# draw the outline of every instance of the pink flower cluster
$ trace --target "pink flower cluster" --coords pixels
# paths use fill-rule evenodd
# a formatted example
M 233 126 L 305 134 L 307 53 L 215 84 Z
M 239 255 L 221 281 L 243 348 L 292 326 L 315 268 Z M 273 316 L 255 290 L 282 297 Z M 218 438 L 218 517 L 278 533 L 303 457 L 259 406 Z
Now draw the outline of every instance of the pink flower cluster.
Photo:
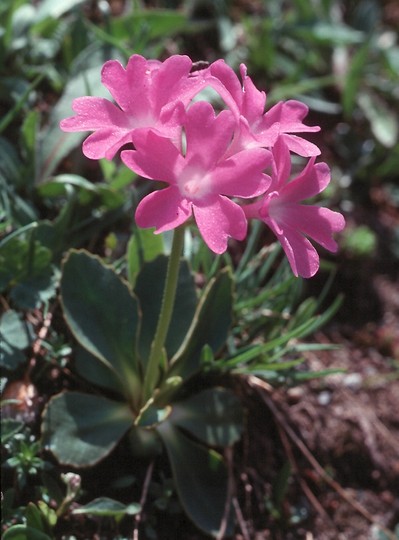
M 308 126 L 303 123 L 308 107 L 294 100 L 278 103 L 265 112 L 266 95 L 256 88 L 242 64 L 240 70 L 241 80 L 224 61 L 218 60 L 205 69 L 194 71 L 192 62 L 188 56 L 175 55 L 162 62 L 133 55 L 125 68 L 116 60 L 106 62 L 102 70 L 102 81 L 116 103 L 95 96 L 74 99 L 73 106 L 76 115 L 61 121 L 63 131 L 94 131 L 83 143 L 83 154 L 92 159 L 112 159 L 119 150 L 124 164 L 142 177 L 167 184 L 164 188 L 155 190 L 141 200 L 136 211 L 136 223 L 142 227 L 154 227 L 157 233 L 177 228 L 193 216 L 204 240 L 211 250 L 219 254 L 226 251 L 229 237 L 239 240 L 246 238 L 248 219 L 259 219 L 269 226 L 281 243 L 295 276 L 312 277 L 319 269 L 319 257 L 308 237 L 332 252 L 338 250 L 332 234 L 343 229 L 345 222 L 341 214 L 319 206 L 300 204 L 303 200 L 321 193 L 330 181 L 329 167 L 324 163 L 314 163 L 320 149 L 298 134 L 319 131 L 318 126 Z M 226 106 L 218 115 L 210 103 L 198 99 L 201 91 L 207 87 L 214 88 Z M 291 152 L 310 159 L 300 175 L 291 180 Z M 129 143 L 132 149 L 122 149 Z

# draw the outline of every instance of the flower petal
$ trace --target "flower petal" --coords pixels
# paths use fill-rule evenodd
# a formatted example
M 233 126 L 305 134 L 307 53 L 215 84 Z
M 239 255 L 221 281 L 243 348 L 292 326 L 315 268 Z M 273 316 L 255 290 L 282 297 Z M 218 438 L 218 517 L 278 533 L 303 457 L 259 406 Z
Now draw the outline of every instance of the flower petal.
M 273 179 L 271 189 L 275 190 L 276 189 L 281 190 L 286 184 L 289 178 L 291 171 L 291 158 L 289 150 L 283 138 L 279 137 L 276 142 L 274 146 L 272 151 L 274 159 L 273 174 Z
M 292 270 L 295 276 L 300 276 L 304 278 L 309 278 L 316 274 L 319 268 L 319 255 L 308 239 L 296 230 L 289 227 L 284 227 L 283 231 L 277 231 L 272 222 L 266 221 L 267 225 L 271 228 L 281 244 L 286 255 Z
M 243 82 L 243 93 L 241 113 L 248 121 L 251 124 L 259 120 L 264 113 L 266 98 L 265 92 L 258 90 L 249 76 L 247 76 L 247 69 L 245 65 L 241 63 L 240 71 Z
M 157 233 L 174 229 L 186 221 L 192 215 L 191 204 L 181 197 L 179 190 L 175 186 L 171 186 L 151 193 L 142 199 L 137 207 L 135 217 L 138 227 L 149 228 L 155 227 Z
M 222 158 L 232 140 L 235 120 L 230 111 L 225 110 L 216 116 L 213 107 L 207 102 L 201 101 L 196 103 L 189 108 L 184 125 L 186 133 L 187 146 L 186 157 L 188 161 L 193 162 L 193 156 L 199 157 L 201 164 L 204 169 L 208 169 L 213 168 L 218 161 Z
M 283 136 L 289 149 L 298 154 L 306 157 L 321 154 L 318 147 L 299 136 L 291 135 L 291 133 L 312 132 L 320 131 L 320 126 L 308 126 L 303 124 L 302 120 L 306 115 L 308 111 L 308 107 L 302 103 L 294 100 L 290 100 L 285 102 L 279 102 L 264 114 L 261 120 L 254 124 L 254 130 L 257 140 L 265 146 L 270 147 L 274 145 L 278 136 Z
M 153 98 L 156 109 L 160 111 L 163 106 L 168 103 L 177 99 L 186 103 L 202 88 L 203 84 L 198 84 L 197 80 L 193 78 L 189 78 L 189 74 L 192 67 L 192 61 L 187 55 L 173 55 L 165 60 L 154 74 L 153 93 Z
M 321 152 L 318 146 L 314 144 L 299 136 L 290 134 L 283 133 L 281 136 L 286 143 L 290 151 L 295 153 L 303 157 L 319 156 Z
M 107 129 L 100 129 L 91 134 L 83 143 L 82 149 L 85 156 L 91 159 L 97 159 L 106 158 L 111 160 L 120 147 L 127 143 L 131 143 L 131 134 L 130 130 L 122 130 L 124 129 L 117 130 L 109 128 Z
M 98 159 L 103 158 L 112 159 L 121 146 L 128 142 L 131 142 L 131 128 L 128 119 L 123 111 L 106 99 L 91 96 L 74 99 L 72 108 L 78 115 L 64 119 L 60 123 L 60 128 L 65 131 L 69 132 L 78 131 L 89 131 L 94 130 L 95 132 L 86 139 L 83 144 L 83 152 L 89 159 Z
M 303 124 L 303 120 L 308 113 L 308 108 L 304 103 L 294 100 L 289 100 L 287 101 L 281 101 L 276 104 L 270 109 L 267 112 L 264 117 L 265 126 L 271 127 L 270 126 L 275 123 L 281 124 L 280 125 L 281 132 L 287 133 L 304 132 L 316 132 L 320 131 L 320 126 L 308 126 Z
M 74 99 L 72 103 L 72 108 L 78 115 L 64 119 L 60 123 L 61 130 L 69 132 L 76 131 L 89 131 L 107 127 L 111 128 L 118 127 L 128 128 L 129 126 L 126 116 L 121 110 L 109 101 L 103 98 L 89 96 Z
M 150 106 L 149 101 L 149 87 L 151 82 L 149 64 L 145 58 L 139 55 L 132 55 L 129 60 L 126 69 L 117 60 L 111 60 L 105 63 L 102 69 L 102 83 L 109 91 L 114 99 L 124 111 L 131 114 L 135 112 L 141 113 L 148 110 Z
M 210 86 L 216 90 L 227 105 L 236 116 L 239 116 L 241 110 L 243 93 L 242 92 L 242 86 L 234 70 L 223 60 L 217 60 L 211 64 L 204 74 Z
M 288 226 L 290 229 L 294 229 L 300 231 L 315 241 L 326 249 L 332 252 L 336 252 L 338 248 L 336 241 L 332 237 L 333 233 L 342 230 L 345 225 L 345 221 L 342 215 L 327 208 L 323 208 L 315 206 L 297 205 L 289 205 L 286 209 L 284 217 L 284 227 Z
M 223 196 L 215 196 L 212 200 L 208 200 L 206 204 L 202 205 L 193 205 L 194 215 L 200 232 L 204 240 L 210 249 L 216 253 L 220 254 L 226 251 L 229 236 L 241 241 L 245 238 L 247 229 L 247 223 L 244 212 L 240 206 Z
M 182 166 L 184 159 L 181 155 L 176 147 L 170 140 L 159 135 L 151 130 L 145 129 L 139 129 L 134 131 L 132 138 L 135 146 L 137 150 L 131 150 L 122 151 L 121 158 L 125 165 L 141 176 L 152 179 L 166 182 L 171 184 L 176 182 L 176 175 Z
M 329 167 L 323 162 L 315 164 L 315 158 L 313 157 L 308 162 L 306 166 L 300 174 L 290 182 L 286 184 L 281 192 L 281 195 L 284 201 L 295 202 L 303 201 L 320 193 L 328 186 L 331 178 Z
M 232 155 L 229 159 L 223 161 L 217 166 L 212 174 L 214 178 L 213 188 L 213 192 L 225 195 L 248 198 L 257 196 L 265 192 L 271 183 L 271 179 L 268 175 L 263 174 L 263 170 L 271 163 L 271 154 L 268 150 L 261 148 L 251 148 Z

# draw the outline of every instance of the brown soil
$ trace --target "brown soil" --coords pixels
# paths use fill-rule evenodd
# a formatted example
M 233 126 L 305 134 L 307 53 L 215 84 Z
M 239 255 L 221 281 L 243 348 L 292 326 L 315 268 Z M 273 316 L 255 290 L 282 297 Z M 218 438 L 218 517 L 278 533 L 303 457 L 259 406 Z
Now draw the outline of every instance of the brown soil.
M 338 368 L 344 372 L 313 380 L 294 388 L 275 390 L 259 379 L 248 379 L 244 390 L 249 408 L 247 429 L 242 447 L 238 449 L 237 466 L 241 476 L 238 499 L 242 506 L 241 532 L 237 539 L 369 540 L 399 539 L 399 280 L 395 275 L 376 273 L 368 275 L 369 299 L 352 294 L 354 289 L 346 290 L 348 297 L 341 314 L 330 327 L 314 336 L 315 342 L 339 345 L 338 349 L 306 353 L 305 368 L 312 371 Z M 290 463 L 290 474 L 285 495 L 279 504 L 270 507 L 270 500 L 276 499 L 274 486 L 282 475 L 284 463 Z M 367 305 L 372 295 L 379 309 L 360 312 L 349 324 L 347 315 L 354 312 L 365 300 Z

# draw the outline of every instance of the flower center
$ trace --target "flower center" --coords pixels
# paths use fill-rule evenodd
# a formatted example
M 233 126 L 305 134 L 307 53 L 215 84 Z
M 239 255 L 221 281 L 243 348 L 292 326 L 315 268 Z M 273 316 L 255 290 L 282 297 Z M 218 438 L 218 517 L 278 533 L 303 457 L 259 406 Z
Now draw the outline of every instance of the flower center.
M 278 191 L 273 191 L 269 193 L 264 197 L 263 203 L 259 211 L 260 216 L 263 218 L 269 217 L 278 218 L 279 208 L 279 195 Z
M 211 192 L 211 177 L 210 173 L 201 170 L 195 167 L 190 167 L 190 166 L 183 170 L 178 181 L 178 186 L 182 195 L 188 199 L 193 200 L 200 200 Z
M 267 222 L 274 225 L 275 230 L 278 234 L 282 234 L 281 224 L 284 222 L 284 217 L 285 207 L 282 201 L 281 196 L 278 191 L 271 191 L 265 198 L 262 206 L 259 211 L 259 215 Z
M 156 120 L 152 114 L 146 110 L 143 110 L 142 113 L 135 112 L 135 114 L 129 117 L 129 128 L 134 129 L 144 127 L 152 127 L 156 124 Z

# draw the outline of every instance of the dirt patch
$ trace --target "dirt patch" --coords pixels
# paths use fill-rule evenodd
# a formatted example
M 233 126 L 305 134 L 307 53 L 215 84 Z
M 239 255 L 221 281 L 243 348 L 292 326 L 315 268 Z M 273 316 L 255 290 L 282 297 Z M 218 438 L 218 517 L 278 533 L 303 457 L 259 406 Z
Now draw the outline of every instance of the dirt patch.
M 398 538 L 399 525 L 399 376 L 398 372 L 399 316 L 399 283 L 386 275 L 377 275 L 369 280 L 381 309 L 374 321 L 367 317 L 363 324 L 350 325 L 346 318 L 314 336 L 315 342 L 339 345 L 338 349 L 306 353 L 304 366 L 306 370 L 341 369 L 341 373 L 314 380 L 295 388 L 274 390 L 257 380 L 248 383 L 246 403 L 250 404 L 250 423 L 245 434 L 243 446 L 251 449 L 250 456 L 243 460 L 241 455 L 237 460 L 245 470 L 241 474 L 242 488 L 241 501 L 246 501 L 246 491 L 252 493 L 252 517 L 244 523 L 248 530 L 236 538 L 328 540 L 374 540 Z M 289 463 L 290 473 L 284 498 L 276 505 L 275 487 L 285 463 Z M 243 515 L 251 516 L 248 504 Z

